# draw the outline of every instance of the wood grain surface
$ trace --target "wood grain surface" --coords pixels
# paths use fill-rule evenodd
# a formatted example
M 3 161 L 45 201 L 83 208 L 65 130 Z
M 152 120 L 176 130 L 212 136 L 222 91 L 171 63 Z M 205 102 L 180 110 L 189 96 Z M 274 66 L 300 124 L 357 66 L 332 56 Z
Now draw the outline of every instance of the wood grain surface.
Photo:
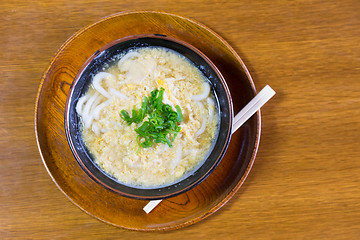
M 0 59 L 0 204 L 0 239 L 197 239 L 201 238 L 216 239 L 360 239 L 360 143 L 359 138 L 360 120 L 360 2 L 356 0 L 334 1 L 185 1 L 181 2 L 163 1 L 58 1 L 0 1 L 0 43 L 3 48 Z M 51 180 L 44 167 L 36 145 L 34 130 L 34 114 L 35 100 L 40 81 L 52 58 L 63 43 L 79 29 L 113 13 L 132 10 L 160 10 L 179 14 L 205 24 L 224 38 L 243 59 L 253 77 L 257 90 L 268 84 L 277 91 L 277 95 L 262 108 L 262 131 L 259 151 L 252 170 L 244 184 L 233 198 L 222 208 L 213 215 L 198 223 L 181 229 L 168 232 L 144 233 L 120 229 L 102 222 L 86 214 L 68 200 Z

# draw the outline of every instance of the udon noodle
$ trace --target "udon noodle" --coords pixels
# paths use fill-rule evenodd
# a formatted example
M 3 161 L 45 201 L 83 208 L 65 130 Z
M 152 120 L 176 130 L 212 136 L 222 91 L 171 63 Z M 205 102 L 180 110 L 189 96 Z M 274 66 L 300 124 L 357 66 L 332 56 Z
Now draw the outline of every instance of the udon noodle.
M 157 47 L 144 47 L 131 50 L 119 56 L 118 60 L 113 65 L 94 75 L 91 85 L 83 96 L 78 99 L 76 110 L 81 119 L 83 141 L 99 166 L 106 172 L 123 184 L 147 188 L 171 184 L 181 179 L 196 169 L 206 158 L 218 133 L 218 126 L 219 118 L 214 95 L 207 79 L 196 66 L 183 56 L 169 49 Z M 183 116 L 183 121 L 178 125 L 182 128 L 170 146 L 162 143 L 157 143 L 147 148 L 139 148 L 135 130 L 139 124 L 133 123 L 129 126 L 120 117 L 121 110 L 131 111 L 133 107 L 141 106 L 144 96 L 148 96 L 152 90 L 164 88 L 163 104 L 169 104 L 174 110 L 176 105 L 180 106 Z

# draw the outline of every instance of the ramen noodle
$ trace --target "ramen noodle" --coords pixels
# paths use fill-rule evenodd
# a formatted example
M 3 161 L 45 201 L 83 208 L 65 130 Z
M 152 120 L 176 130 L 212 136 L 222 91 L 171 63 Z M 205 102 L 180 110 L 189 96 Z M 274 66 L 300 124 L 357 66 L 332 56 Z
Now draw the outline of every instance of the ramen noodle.
M 218 133 L 219 116 L 216 105 L 216 100 L 207 79 L 196 66 L 183 56 L 169 49 L 160 47 L 144 47 L 131 50 L 119 56 L 112 66 L 105 67 L 93 77 L 91 85 L 82 97 L 77 101 L 76 110 L 81 120 L 81 128 L 83 141 L 96 162 L 105 172 L 125 185 L 149 188 L 168 185 L 182 179 L 199 167 L 211 150 Z M 181 130 L 174 139 L 171 148 L 168 144 L 154 143 L 151 147 L 145 148 L 139 147 L 135 130 L 140 124 L 133 123 L 129 126 L 121 117 L 120 111 L 125 110 L 130 113 L 133 108 L 139 108 L 144 100 L 144 96 L 148 96 L 155 89 L 164 89 L 163 104 L 169 104 L 175 112 L 175 106 L 179 105 L 184 119 L 179 124 Z

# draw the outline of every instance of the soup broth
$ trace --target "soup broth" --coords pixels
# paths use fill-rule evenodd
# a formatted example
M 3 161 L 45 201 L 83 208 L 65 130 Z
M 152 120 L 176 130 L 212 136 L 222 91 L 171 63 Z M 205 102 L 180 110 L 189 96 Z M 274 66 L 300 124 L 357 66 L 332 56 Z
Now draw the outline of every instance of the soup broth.
M 94 75 L 90 86 L 83 96 L 77 101 L 76 110 L 81 120 L 81 128 L 83 141 L 97 164 L 107 173 L 125 185 L 147 188 L 168 185 L 180 180 L 198 168 L 206 158 L 211 150 L 218 133 L 219 116 L 215 97 L 208 81 L 199 69 L 185 57 L 171 50 L 161 47 L 143 47 L 131 50 L 119 56 L 111 66 L 106 68 Z M 144 148 L 139 145 L 139 140 L 136 130 L 142 123 L 132 123 L 128 125 L 121 117 L 121 111 L 125 110 L 131 115 L 132 109 L 141 107 L 145 97 L 150 95 L 156 89 L 164 89 L 162 102 L 169 105 L 176 112 L 176 105 L 180 107 L 182 114 L 182 121 L 176 124 L 181 128 L 171 144 L 157 143 L 153 142 L 152 146 Z

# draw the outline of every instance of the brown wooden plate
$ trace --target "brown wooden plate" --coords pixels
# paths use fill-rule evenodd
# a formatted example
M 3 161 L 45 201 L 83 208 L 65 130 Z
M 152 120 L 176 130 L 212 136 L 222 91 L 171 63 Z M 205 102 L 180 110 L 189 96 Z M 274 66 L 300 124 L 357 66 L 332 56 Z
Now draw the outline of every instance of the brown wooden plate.
M 39 150 L 46 169 L 58 188 L 76 205 L 89 214 L 103 221 L 116 226 L 134 230 L 150 231 L 175 229 L 195 223 L 207 217 L 223 206 L 237 191 L 245 180 L 253 164 L 257 151 L 260 139 L 260 111 L 250 119 L 233 135 L 228 149 L 223 159 L 210 176 L 197 186 L 189 191 L 175 197 L 163 200 L 151 213 L 147 214 L 142 209 L 149 201 L 137 200 L 123 197 L 103 187 L 90 178 L 82 169 L 73 156 L 67 141 L 64 125 L 64 115 L 66 99 L 72 82 L 86 60 L 99 49 L 105 45 L 117 39 L 132 35 L 143 34 L 163 34 L 190 43 L 204 53 L 218 68 L 223 75 L 230 89 L 233 101 L 235 114 L 256 95 L 255 86 L 243 62 L 233 49 L 218 35 L 203 25 L 189 19 L 175 15 L 161 12 L 126 12 L 112 15 L 82 29 L 65 42 L 53 59 L 40 84 L 35 111 L 35 129 Z

